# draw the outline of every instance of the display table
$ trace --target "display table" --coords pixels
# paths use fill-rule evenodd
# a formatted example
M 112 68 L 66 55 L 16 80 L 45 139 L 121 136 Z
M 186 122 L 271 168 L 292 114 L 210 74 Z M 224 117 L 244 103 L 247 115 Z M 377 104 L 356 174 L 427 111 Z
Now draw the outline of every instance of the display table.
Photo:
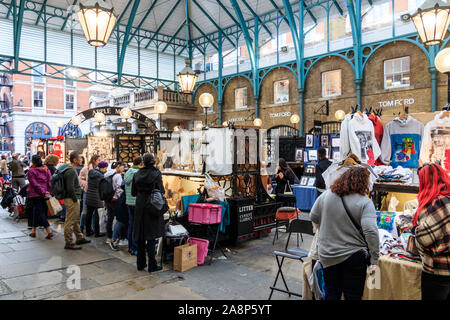
M 295 185 L 293 187 L 292 185 L 293 194 L 295 195 L 296 199 L 296 207 L 302 211 L 310 211 L 314 204 L 317 197 L 317 189 L 314 187 Z
M 368 289 L 367 282 L 366 283 L 363 296 L 363 300 L 421 300 L 421 278 L 422 264 L 397 259 L 386 256 L 381 256 L 379 260 L 380 275 L 379 288 Z M 312 294 L 308 280 L 309 276 L 312 272 L 311 267 L 311 261 L 309 261 L 304 263 L 302 280 L 303 278 L 303 300 L 312 300 Z M 372 286 L 376 287 L 375 282 Z
M 419 185 L 417 184 L 412 184 L 384 182 L 375 182 L 373 186 L 373 191 L 391 192 L 402 193 L 418 193 L 419 191 Z

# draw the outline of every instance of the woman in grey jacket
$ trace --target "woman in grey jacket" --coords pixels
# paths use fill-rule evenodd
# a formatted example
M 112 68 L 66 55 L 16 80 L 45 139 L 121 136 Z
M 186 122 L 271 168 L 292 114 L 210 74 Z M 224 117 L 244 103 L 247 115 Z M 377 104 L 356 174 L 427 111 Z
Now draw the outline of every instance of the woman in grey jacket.
M 319 225 L 318 252 L 320 261 L 324 269 L 325 295 L 326 300 L 340 300 L 343 293 L 346 300 L 361 300 L 363 294 L 368 264 L 370 264 L 369 272 L 373 274 L 378 263 L 379 251 L 379 239 L 375 207 L 370 199 L 366 196 L 369 192 L 369 171 L 362 167 L 353 167 L 340 176 L 331 187 L 318 198 L 311 211 L 311 221 Z

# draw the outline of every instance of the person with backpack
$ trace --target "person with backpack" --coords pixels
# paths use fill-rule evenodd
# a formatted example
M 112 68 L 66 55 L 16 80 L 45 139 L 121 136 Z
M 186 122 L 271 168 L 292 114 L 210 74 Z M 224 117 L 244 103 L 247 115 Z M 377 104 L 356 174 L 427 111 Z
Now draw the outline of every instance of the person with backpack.
M 86 199 L 85 201 L 87 206 L 86 223 L 86 235 L 91 237 L 92 233 L 91 225 L 92 227 L 92 218 L 94 218 L 94 233 L 96 238 L 105 236 L 105 234 L 100 232 L 99 219 L 98 209 L 104 206 L 103 202 L 100 198 L 100 194 L 99 189 L 100 181 L 103 179 L 108 167 L 108 163 L 106 161 L 102 161 L 92 160 L 97 158 L 92 157 L 90 165 L 95 165 L 95 169 L 90 169 L 88 173 L 86 194 Z
M 16 153 L 12 155 L 13 160 L 9 163 L 10 171 L 11 169 L 12 181 L 12 186 L 15 190 L 19 190 L 21 188 L 26 184 L 25 181 L 25 174 L 24 169 L 28 167 L 27 166 L 26 164 L 18 160 L 18 158 L 19 154 Z
M 83 248 L 78 245 L 89 243 L 92 241 L 86 239 L 80 229 L 80 208 L 81 188 L 79 184 L 76 168 L 80 165 L 82 160 L 80 155 L 77 151 L 70 152 L 70 164 L 61 165 L 58 171 L 62 173 L 64 182 L 64 192 L 63 197 L 66 208 L 66 215 L 64 229 L 65 245 L 64 249 L 77 250 Z M 76 237 L 76 244 L 73 243 L 73 233 Z
M 82 196 L 81 215 L 80 219 L 81 221 L 80 225 L 82 232 L 86 226 L 87 210 L 87 204 L 86 200 L 88 185 L 88 174 L 90 170 L 96 169 L 100 161 L 100 155 L 93 155 L 90 160 L 87 166 L 83 167 L 78 175 L 79 183 L 82 189 Z M 98 193 L 98 184 L 97 186 L 97 195 Z M 107 162 L 106 165 L 107 168 Z
M 156 240 L 164 235 L 165 224 L 163 216 L 164 212 L 153 210 L 150 199 L 156 188 L 161 194 L 165 193 L 163 184 L 161 171 L 155 167 L 155 159 L 152 154 L 146 153 L 143 157 L 144 167 L 134 174 L 131 189 L 131 195 L 136 197 L 136 201 L 134 227 L 134 237 L 138 245 L 137 256 L 137 270 L 144 270 L 147 265 L 146 252 L 148 256 L 148 272 L 153 272 L 162 270 L 162 266 L 159 266 L 155 258 L 156 252 Z
M 136 201 L 136 197 L 133 197 L 131 193 L 133 178 L 136 172 L 144 166 L 143 162 L 143 158 L 139 156 L 135 158 L 133 163 L 133 167 L 128 170 L 124 176 L 125 187 L 126 197 L 126 203 L 128 210 L 128 241 L 129 249 L 128 251 L 130 255 L 135 256 L 137 255 L 137 244 L 134 238 L 134 230 L 133 232 L 134 224 L 134 220 Z
M 121 205 L 120 198 L 124 190 L 122 186 L 123 181 L 122 174 L 124 170 L 124 164 L 120 162 L 115 162 L 111 165 L 111 169 L 105 175 L 105 179 L 101 182 L 100 187 L 100 198 L 105 201 L 105 203 L 107 210 L 107 222 L 106 226 L 107 236 L 106 244 L 109 244 L 113 250 L 116 250 L 115 246 L 111 245 L 113 233 L 113 225 L 114 217 L 116 214 L 116 210 L 120 210 Z
M 48 210 L 46 200 L 50 198 L 51 194 L 51 183 L 50 185 L 51 175 L 50 170 L 44 165 L 40 156 L 38 155 L 33 155 L 32 160 L 32 165 L 28 173 L 29 187 L 27 200 L 32 208 L 32 230 L 29 236 L 35 238 L 36 236 L 36 229 L 41 226 L 45 228 L 47 233 L 46 239 L 52 239 L 53 235 L 47 219 L 47 212 Z

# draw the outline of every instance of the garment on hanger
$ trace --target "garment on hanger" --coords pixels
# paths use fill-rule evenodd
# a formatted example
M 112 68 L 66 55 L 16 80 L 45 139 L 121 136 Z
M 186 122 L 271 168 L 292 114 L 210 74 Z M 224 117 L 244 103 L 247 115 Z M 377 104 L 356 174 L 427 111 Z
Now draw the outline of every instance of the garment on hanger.
M 375 137 L 374 127 L 372 121 L 364 114 L 355 113 L 342 127 L 341 125 L 341 146 L 340 155 L 342 160 L 348 157 L 350 153 L 354 154 L 364 163 L 374 165 L 376 159 L 380 156 L 381 152 L 379 145 Z M 343 120 L 346 121 L 347 117 Z
M 346 159 L 351 152 L 350 149 L 349 139 L 348 130 L 348 124 L 352 117 L 352 114 L 347 114 L 341 124 L 340 137 L 339 149 L 340 151 L 340 161 L 342 161 Z
M 440 161 L 442 166 L 447 170 L 450 171 L 450 116 L 445 116 L 444 110 L 435 116 L 434 120 L 427 123 L 424 130 L 422 146 L 420 153 L 420 160 L 424 163 L 432 163 L 436 161 Z
M 378 177 L 378 176 L 375 172 L 370 166 L 366 164 L 362 164 L 351 166 L 352 165 L 348 166 L 341 167 L 342 163 L 340 162 L 333 162 L 328 168 L 322 175 L 323 178 L 326 186 L 326 189 L 330 189 L 331 185 L 333 185 L 336 180 L 345 172 L 352 167 L 358 166 L 365 167 L 369 170 L 370 173 L 369 178 L 369 190 L 372 190 L 373 186 L 373 185 L 376 181 Z
M 385 165 L 390 165 L 394 168 L 401 166 L 407 168 L 417 168 L 419 165 L 419 155 L 421 147 L 422 138 L 424 131 L 424 125 L 419 121 L 409 115 L 408 117 L 403 119 L 398 117 L 386 125 L 381 146 L 381 160 Z
M 378 116 L 373 113 L 372 113 L 368 116 L 369 118 L 369 120 L 371 120 L 374 126 L 375 137 L 379 145 L 381 146 L 383 136 L 384 132 L 383 124 L 382 123 Z M 380 157 L 376 159 L 375 165 L 381 165 L 383 164 L 380 158 Z

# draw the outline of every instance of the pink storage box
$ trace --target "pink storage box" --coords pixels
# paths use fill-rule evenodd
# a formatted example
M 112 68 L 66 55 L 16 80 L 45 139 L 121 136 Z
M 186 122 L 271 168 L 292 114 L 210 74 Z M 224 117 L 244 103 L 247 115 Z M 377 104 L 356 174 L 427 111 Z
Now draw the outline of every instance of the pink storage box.
M 187 242 L 190 243 L 197 244 L 197 264 L 200 265 L 204 264 L 205 258 L 206 258 L 208 254 L 209 240 L 199 238 L 191 237 L 190 237 Z
M 194 204 L 189 204 L 188 215 L 188 221 L 190 222 L 202 224 L 219 224 L 221 221 L 222 209 L 221 205 L 210 204 L 206 203 L 198 203 Z

